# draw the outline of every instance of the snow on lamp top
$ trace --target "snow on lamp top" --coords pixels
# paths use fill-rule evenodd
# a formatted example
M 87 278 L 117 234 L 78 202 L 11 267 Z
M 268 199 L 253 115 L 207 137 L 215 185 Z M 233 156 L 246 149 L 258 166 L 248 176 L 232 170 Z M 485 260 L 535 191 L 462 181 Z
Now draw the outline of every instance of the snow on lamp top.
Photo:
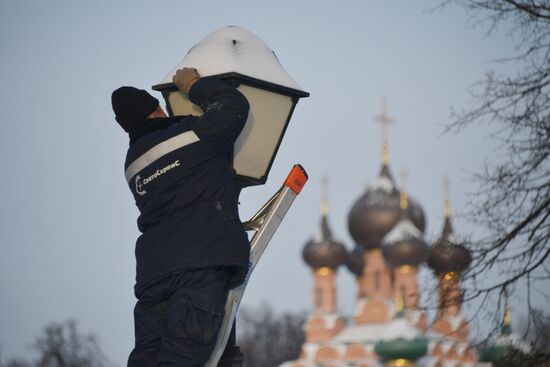
M 171 71 L 159 84 L 171 83 L 173 76 L 178 69 L 185 67 L 195 67 L 201 76 L 209 76 L 230 73 L 236 73 L 246 76 L 300 91 L 304 91 L 284 69 L 273 51 L 264 42 L 251 32 L 238 26 L 226 26 L 211 33 L 190 49 L 180 64 Z

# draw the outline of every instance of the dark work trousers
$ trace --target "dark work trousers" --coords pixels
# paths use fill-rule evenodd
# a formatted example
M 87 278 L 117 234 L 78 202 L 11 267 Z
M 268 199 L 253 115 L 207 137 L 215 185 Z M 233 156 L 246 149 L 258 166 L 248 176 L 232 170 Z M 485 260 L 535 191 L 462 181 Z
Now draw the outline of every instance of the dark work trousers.
M 144 290 L 134 309 L 135 328 L 135 347 L 129 356 L 128 367 L 153 367 L 158 366 L 203 367 L 213 351 L 218 333 L 223 319 L 225 303 L 227 298 L 230 273 L 227 268 L 220 267 L 186 271 L 161 280 Z

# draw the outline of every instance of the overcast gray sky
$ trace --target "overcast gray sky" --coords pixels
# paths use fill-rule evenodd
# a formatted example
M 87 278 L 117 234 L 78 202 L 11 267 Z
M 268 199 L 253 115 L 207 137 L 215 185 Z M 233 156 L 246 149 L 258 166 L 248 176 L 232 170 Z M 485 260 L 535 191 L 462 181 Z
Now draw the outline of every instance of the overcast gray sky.
M 439 1 L 359 1 L 333 2 L 280 0 L 271 2 L 247 1 L 35 1 L 0 1 L 0 107 L 3 112 L 0 137 L 1 168 L 0 183 L 0 350 L 5 357 L 25 354 L 36 333 L 49 321 L 78 320 L 83 330 L 96 333 L 107 356 L 119 366 L 124 365 L 133 343 L 134 242 L 138 234 L 136 223 L 137 212 L 123 175 L 123 162 L 129 140 L 113 119 L 109 94 L 120 85 L 153 86 L 182 59 L 188 49 L 216 28 L 237 24 L 255 33 L 274 50 L 284 67 L 311 96 L 299 102 L 266 186 L 245 190 L 241 198 L 241 216 L 248 217 L 276 190 L 294 163 L 303 163 L 312 180 L 295 203 L 258 266 L 243 300 L 243 306 L 256 306 L 265 301 L 279 311 L 310 310 L 312 276 L 300 258 L 303 244 L 318 230 L 322 175 L 330 178 L 330 221 L 335 235 L 351 248 L 353 243 L 347 231 L 347 212 L 368 183 L 377 176 L 380 166 L 381 129 L 373 120 L 380 111 L 380 99 L 386 96 L 395 123 L 390 129 L 390 164 L 396 177 L 404 167 L 408 173 L 407 190 L 423 205 L 428 219 L 427 236 L 432 239 L 441 229 L 443 209 L 443 177 L 450 177 L 454 212 L 465 211 L 468 192 L 476 191 L 469 176 L 494 149 L 484 130 L 476 127 L 458 135 L 442 135 L 443 125 L 450 121 L 450 108 L 468 106 L 468 88 L 494 65 L 488 61 L 511 54 L 513 44 L 500 33 L 485 38 L 485 28 L 472 28 L 463 10 L 450 6 L 437 12 L 427 12 Z M 339 309 L 348 316 L 354 307 L 355 283 L 347 270 L 338 273 Z M 457 218 L 456 231 L 467 234 L 475 229 Z

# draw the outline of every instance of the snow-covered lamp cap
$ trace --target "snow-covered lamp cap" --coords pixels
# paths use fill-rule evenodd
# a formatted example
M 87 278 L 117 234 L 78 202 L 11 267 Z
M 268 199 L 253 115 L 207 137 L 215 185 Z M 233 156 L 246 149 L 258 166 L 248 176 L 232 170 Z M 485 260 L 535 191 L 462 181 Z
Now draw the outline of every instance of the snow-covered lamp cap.
M 239 177 L 244 180 L 246 186 L 264 184 L 289 122 L 296 104 L 300 98 L 309 96 L 284 69 L 275 54 L 266 44 L 250 31 L 237 26 L 227 26 L 214 31 L 190 49 L 184 59 L 153 88 L 162 92 L 170 115 L 201 115 L 203 110 L 191 103 L 186 96 L 180 93 L 172 82 L 172 77 L 178 69 L 185 67 L 195 67 L 201 76 L 215 76 L 232 84 L 246 96 L 251 106 L 247 122 L 235 145 L 233 165 Z

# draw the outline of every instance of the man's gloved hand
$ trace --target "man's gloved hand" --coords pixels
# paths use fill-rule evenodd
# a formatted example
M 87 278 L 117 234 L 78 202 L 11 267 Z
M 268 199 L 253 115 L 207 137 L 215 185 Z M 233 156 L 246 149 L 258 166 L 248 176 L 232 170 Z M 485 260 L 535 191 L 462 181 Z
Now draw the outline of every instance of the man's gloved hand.
M 185 94 L 188 95 L 192 85 L 198 80 L 200 79 L 200 76 L 195 68 L 188 68 L 184 67 L 186 68 L 178 69 L 172 79 L 173 83 L 177 86 L 180 91 Z

